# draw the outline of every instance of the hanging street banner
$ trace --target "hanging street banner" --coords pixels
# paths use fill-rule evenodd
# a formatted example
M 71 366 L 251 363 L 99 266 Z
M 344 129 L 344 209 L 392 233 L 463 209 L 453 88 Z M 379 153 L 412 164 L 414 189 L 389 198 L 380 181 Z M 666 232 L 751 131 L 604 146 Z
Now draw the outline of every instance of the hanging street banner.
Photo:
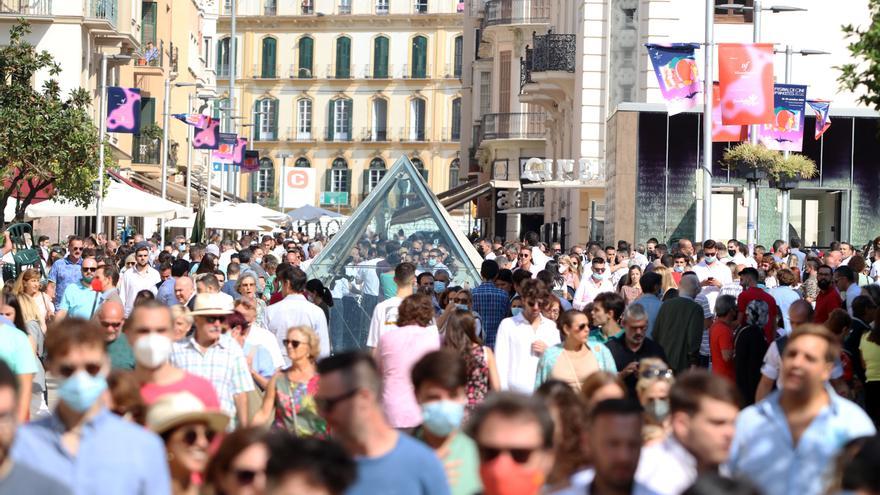
M 282 177 L 283 199 L 282 208 L 298 208 L 307 205 L 311 205 L 315 204 L 315 200 L 318 189 L 318 183 L 316 173 L 316 169 L 312 168 L 286 167 Z
M 198 129 L 205 129 L 208 127 L 208 123 L 211 119 L 207 115 L 199 114 L 172 114 L 172 117 L 194 127 Z
M 259 162 L 259 152 L 256 150 L 245 150 L 244 164 L 241 167 L 241 173 L 249 173 L 253 172 L 258 171 L 260 167 Z
M 773 44 L 747 44 L 719 43 L 718 50 L 722 121 L 724 125 L 731 124 L 744 125 L 773 123 L 774 109 L 773 86 L 774 81 L 773 64 Z
M 666 101 L 668 115 L 672 116 L 695 107 L 698 97 L 701 92 L 698 71 L 694 54 L 695 50 L 700 45 L 693 43 L 676 43 L 672 44 L 646 44 L 648 55 L 652 63 L 661 93 Z
M 233 155 L 237 142 L 237 134 L 233 133 L 219 133 L 219 144 L 216 150 L 212 152 L 212 162 L 215 163 L 229 164 L 233 163 Z
M 194 134 L 193 141 L 193 148 L 196 149 L 217 150 L 220 143 L 220 134 L 219 129 L 220 121 L 209 117 L 206 128 L 198 131 Z
M 106 127 L 106 132 L 140 134 L 141 101 L 140 88 L 107 87 L 107 104 Z
M 712 124 L 712 142 L 740 142 L 746 140 L 748 136 L 748 130 L 747 126 L 739 125 L 723 125 L 722 121 L 721 106 L 721 96 L 718 82 L 713 82 L 713 89 Z
M 774 89 L 774 119 L 772 123 L 759 126 L 758 139 L 767 149 L 781 151 L 801 152 L 803 143 L 804 113 L 806 99 L 807 85 L 775 84 Z
M 824 133 L 831 125 L 831 120 L 829 115 L 830 109 L 830 101 L 822 100 L 809 100 L 807 102 L 816 115 L 815 132 L 815 140 L 819 140 Z
M 241 138 L 239 137 L 233 149 L 232 158 L 232 163 L 238 167 L 242 167 L 244 163 L 245 156 L 245 152 L 248 141 L 246 138 Z

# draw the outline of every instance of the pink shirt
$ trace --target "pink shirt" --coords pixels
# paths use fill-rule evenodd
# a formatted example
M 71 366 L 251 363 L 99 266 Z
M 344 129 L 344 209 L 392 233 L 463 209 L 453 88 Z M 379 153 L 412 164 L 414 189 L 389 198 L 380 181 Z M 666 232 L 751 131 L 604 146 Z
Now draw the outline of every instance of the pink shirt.
M 418 426 L 422 421 L 421 410 L 416 400 L 410 375 L 413 365 L 426 354 L 440 348 L 440 336 L 435 326 L 427 328 L 411 325 L 389 331 L 380 337 L 377 349 L 377 360 L 383 376 L 382 402 L 387 417 L 392 427 L 399 428 L 408 428 Z
M 217 394 L 212 384 L 207 380 L 201 377 L 185 372 L 184 377 L 180 380 L 168 385 L 158 385 L 154 383 L 150 383 L 144 384 L 141 388 L 141 394 L 144 401 L 147 406 L 151 405 L 164 395 L 181 392 L 188 392 L 201 400 L 207 409 L 212 410 L 219 410 L 220 406 Z

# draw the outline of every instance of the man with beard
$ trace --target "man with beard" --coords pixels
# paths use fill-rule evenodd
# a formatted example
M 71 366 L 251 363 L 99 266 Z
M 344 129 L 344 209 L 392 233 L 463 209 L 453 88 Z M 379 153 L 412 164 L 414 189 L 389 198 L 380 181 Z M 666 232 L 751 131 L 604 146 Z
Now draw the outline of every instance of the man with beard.
M 842 300 L 833 282 L 833 270 L 831 266 L 823 265 L 817 269 L 817 284 L 819 291 L 816 298 L 814 322 L 820 324 L 824 324 L 831 312 L 835 309 L 842 307 Z

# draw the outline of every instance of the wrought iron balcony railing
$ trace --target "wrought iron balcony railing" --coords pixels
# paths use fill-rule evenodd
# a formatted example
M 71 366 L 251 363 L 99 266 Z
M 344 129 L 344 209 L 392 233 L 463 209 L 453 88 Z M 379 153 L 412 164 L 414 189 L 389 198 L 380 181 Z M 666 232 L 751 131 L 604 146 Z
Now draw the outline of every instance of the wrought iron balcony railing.
M 556 71 L 561 71 L 575 73 L 576 45 L 576 35 L 572 34 L 546 34 L 546 35 L 533 35 L 533 43 L 531 65 L 531 72 Z
M 516 139 L 541 139 L 545 137 L 546 123 L 546 113 L 496 113 L 483 116 L 481 128 L 481 140 Z

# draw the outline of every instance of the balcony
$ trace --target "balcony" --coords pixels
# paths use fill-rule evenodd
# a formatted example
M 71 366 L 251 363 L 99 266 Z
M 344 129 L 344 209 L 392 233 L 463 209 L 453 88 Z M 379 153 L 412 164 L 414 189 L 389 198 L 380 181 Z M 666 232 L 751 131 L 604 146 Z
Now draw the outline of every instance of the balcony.
M 113 26 L 117 26 L 118 10 L 118 5 L 117 0 L 88 0 L 88 6 L 87 17 L 91 19 L 95 19 L 107 21 Z
M 484 115 L 481 125 L 481 141 L 498 140 L 540 140 L 545 138 L 546 122 L 546 113 L 497 113 Z
M 527 48 L 525 55 L 521 60 L 521 77 L 520 82 L 521 94 L 520 101 L 543 105 L 548 108 L 571 99 L 575 89 L 576 51 L 577 53 L 576 35 L 570 34 L 533 35 L 532 48 Z
M 314 134 L 311 130 L 305 131 L 299 129 L 295 127 L 288 127 L 287 129 L 286 140 L 290 142 L 310 143 L 317 142 L 316 138 Z
M 398 133 L 401 143 L 420 143 L 429 141 L 431 132 L 430 128 L 426 128 L 422 126 L 418 128 L 404 127 L 398 128 Z
M 296 65 L 291 65 L 289 69 L 289 78 L 294 79 L 313 79 L 314 77 L 313 73 L 311 68 L 301 68 Z
M 151 49 L 146 47 L 147 42 L 142 40 L 143 49 L 143 53 L 137 56 L 135 60 L 135 72 L 146 72 L 138 69 L 146 67 L 163 68 L 170 59 L 170 54 L 166 59 L 166 51 L 164 43 L 164 40 L 159 40 L 158 46 L 155 46 Z M 160 70 L 155 73 L 161 72 Z
M 0 15 L 9 14 L 13 14 L 16 16 L 51 16 L 52 10 L 52 0 L 0 0 Z
M 338 4 L 338 14 L 343 15 L 347 15 L 352 13 L 352 8 L 350 3 L 346 2 Z
M 485 11 L 482 23 L 483 27 L 507 25 L 532 25 L 549 23 L 550 13 L 550 0 L 491 0 L 485 3 Z
M 347 130 L 331 129 L 325 127 L 324 130 L 325 142 L 353 142 L 354 140 L 351 130 Z
M 139 164 L 145 164 L 156 165 L 160 164 L 161 156 L 161 139 L 155 138 L 149 138 L 145 136 L 135 135 L 132 138 L 132 163 Z
M 558 71 L 571 73 L 575 73 L 576 45 L 576 35 L 572 34 L 549 34 L 533 36 L 532 62 L 531 73 L 553 71 Z
M 386 143 L 390 141 L 390 132 L 387 127 L 384 127 L 376 129 L 366 127 L 362 128 L 360 142 L 369 142 Z
M 265 66 L 265 67 L 261 64 L 254 64 L 252 68 L 252 79 L 278 79 L 282 71 L 280 66 Z

